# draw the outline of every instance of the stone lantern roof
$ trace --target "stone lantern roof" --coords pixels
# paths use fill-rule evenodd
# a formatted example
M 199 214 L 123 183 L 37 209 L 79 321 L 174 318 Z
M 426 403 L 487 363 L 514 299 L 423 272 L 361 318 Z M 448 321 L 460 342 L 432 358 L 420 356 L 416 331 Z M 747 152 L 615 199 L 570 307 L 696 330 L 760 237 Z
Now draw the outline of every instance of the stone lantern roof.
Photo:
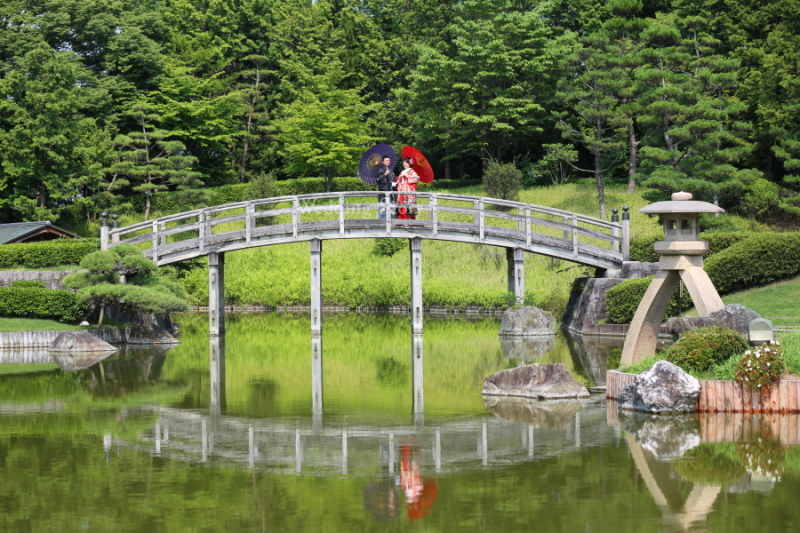
M 676 192 L 671 195 L 671 201 L 663 201 L 650 204 L 640 209 L 639 212 L 645 214 L 676 214 L 709 213 L 724 213 L 725 210 L 711 203 L 692 200 L 692 194 L 685 192 Z

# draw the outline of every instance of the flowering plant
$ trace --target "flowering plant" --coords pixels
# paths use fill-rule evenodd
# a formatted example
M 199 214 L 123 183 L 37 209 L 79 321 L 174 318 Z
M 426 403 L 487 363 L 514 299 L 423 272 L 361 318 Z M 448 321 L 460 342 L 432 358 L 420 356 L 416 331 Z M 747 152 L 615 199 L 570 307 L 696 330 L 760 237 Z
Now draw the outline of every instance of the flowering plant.
M 735 377 L 737 381 L 754 389 L 767 386 L 778 379 L 783 372 L 785 367 L 783 356 L 784 352 L 778 341 L 763 344 L 745 352 L 740 360 L 735 372 Z

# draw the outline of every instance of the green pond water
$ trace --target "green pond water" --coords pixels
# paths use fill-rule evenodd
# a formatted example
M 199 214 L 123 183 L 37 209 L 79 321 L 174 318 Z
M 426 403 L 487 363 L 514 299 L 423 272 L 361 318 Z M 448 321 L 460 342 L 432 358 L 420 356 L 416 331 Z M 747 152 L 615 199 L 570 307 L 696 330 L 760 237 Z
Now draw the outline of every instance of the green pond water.
M 615 350 L 559 335 L 551 345 L 500 345 L 497 320 L 426 320 L 424 338 L 413 341 L 407 317 L 372 315 L 326 315 L 322 343 L 311 342 L 308 317 L 279 314 L 231 314 L 223 340 L 210 342 L 205 315 L 180 316 L 182 344 L 170 349 L 124 349 L 100 362 L 59 360 L 61 366 L 86 368 L 66 371 L 38 352 L 0 353 L 0 532 L 11 532 L 422 531 L 656 532 L 661 531 L 797 531 L 800 527 L 800 458 L 798 416 L 695 415 L 683 417 L 652 417 L 621 413 L 599 393 L 582 402 L 484 401 L 480 394 L 482 380 L 491 373 L 530 361 L 564 363 L 585 386 L 602 384 L 603 368 Z

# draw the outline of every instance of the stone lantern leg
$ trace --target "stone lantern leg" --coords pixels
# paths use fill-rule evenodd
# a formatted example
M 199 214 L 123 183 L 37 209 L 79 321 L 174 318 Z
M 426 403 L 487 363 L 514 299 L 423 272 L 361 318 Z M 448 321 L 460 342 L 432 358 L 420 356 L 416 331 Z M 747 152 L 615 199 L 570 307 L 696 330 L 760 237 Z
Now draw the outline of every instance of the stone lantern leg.
M 653 279 L 636 311 L 625 340 L 621 361 L 621 365 L 628 365 L 654 355 L 658 338 L 658 334 L 670 300 L 682 279 L 701 317 L 724 308 L 723 303 L 707 273 L 703 269 L 703 255 L 708 249 L 708 243 L 699 240 L 699 214 L 704 213 L 723 213 L 724 209 L 707 202 L 693 201 L 691 193 L 679 192 L 673 194 L 670 201 L 654 203 L 639 210 L 640 213 L 664 215 L 665 240 L 655 243 L 655 250 L 660 253 L 659 271 Z

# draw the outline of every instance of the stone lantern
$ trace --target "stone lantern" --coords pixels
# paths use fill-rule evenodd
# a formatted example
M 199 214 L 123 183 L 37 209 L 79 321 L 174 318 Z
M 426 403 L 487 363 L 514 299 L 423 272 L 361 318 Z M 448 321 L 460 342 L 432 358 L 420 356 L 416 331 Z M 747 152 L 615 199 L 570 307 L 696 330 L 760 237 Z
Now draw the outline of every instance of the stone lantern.
M 672 194 L 671 201 L 657 202 L 640 209 L 639 213 L 663 215 L 665 239 L 655 243 L 655 250 L 660 253 L 659 271 L 654 277 L 637 309 L 625 340 L 621 363 L 630 364 L 646 358 L 655 353 L 660 327 L 670 300 L 682 279 L 700 316 L 706 316 L 725 307 L 707 273 L 703 269 L 703 255 L 708 249 L 708 243 L 699 240 L 699 217 L 701 213 L 724 213 L 723 209 L 709 202 L 693 201 L 691 193 L 679 192 Z

